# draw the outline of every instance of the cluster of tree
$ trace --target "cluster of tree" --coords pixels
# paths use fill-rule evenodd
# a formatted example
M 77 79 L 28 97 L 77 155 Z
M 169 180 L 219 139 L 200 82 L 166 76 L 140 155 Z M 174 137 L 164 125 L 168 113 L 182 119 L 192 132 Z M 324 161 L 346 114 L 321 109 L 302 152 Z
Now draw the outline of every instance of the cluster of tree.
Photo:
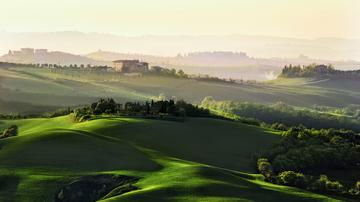
M 271 163 L 266 159 L 263 158 L 258 160 L 258 169 L 260 173 L 264 176 L 266 181 L 276 184 L 291 186 L 311 191 L 316 192 L 331 194 L 335 194 L 347 197 L 360 198 L 360 181 L 357 181 L 353 187 L 346 187 L 338 181 L 332 181 L 329 177 L 325 175 L 321 175 L 317 177 L 310 175 L 306 175 L 300 172 L 290 171 L 284 171 L 277 174 L 273 172 Z
M 173 69 L 166 68 L 159 66 L 153 66 L 149 69 L 150 70 L 144 73 L 151 75 L 156 75 L 172 77 L 179 78 L 189 78 L 189 75 L 184 72 L 184 71 L 180 69 L 181 70 L 176 71 L 176 69 L 171 68 Z
M 4 62 L 0 62 L 0 67 L 4 68 L 5 66 L 5 68 L 10 67 L 36 67 L 36 65 L 34 64 L 30 64 L 14 63 Z
M 18 129 L 17 125 L 11 125 L 11 126 L 4 130 L 2 134 L 0 135 L 0 139 L 11 137 L 16 136 L 18 133 Z
M 73 111 L 73 109 L 69 108 L 63 108 L 61 109 L 57 109 L 56 111 L 48 112 L 40 114 L 24 114 L 14 113 L 4 114 L 0 114 L 0 119 L 7 120 L 27 119 L 30 118 L 51 118 L 68 115 L 72 113 Z
M 157 101 L 151 100 L 151 102 L 140 103 L 138 102 L 127 102 L 124 104 L 116 103 L 111 97 L 106 99 L 101 99 L 98 101 L 93 103 L 89 106 L 78 108 L 74 110 L 74 114 L 75 118 L 79 121 L 83 121 L 89 119 L 93 115 L 107 114 L 122 115 L 137 115 L 149 117 L 159 117 L 171 116 L 180 117 L 184 118 L 185 116 L 194 117 L 214 117 L 208 109 L 201 108 L 188 103 L 182 100 L 176 102 L 173 100 L 165 100 Z
M 312 65 L 302 66 L 298 65 L 292 66 L 294 65 L 285 66 L 282 71 L 280 77 L 309 77 L 324 78 L 343 79 L 360 80 L 360 70 L 353 70 L 347 71 L 337 70 L 331 65 L 324 65 L 310 64 Z
M 194 76 L 190 77 L 192 78 L 199 81 L 213 82 L 224 83 L 229 83 L 231 84 L 236 83 L 236 80 L 230 79 L 232 78 L 228 79 L 222 78 L 210 76 L 208 75 L 196 75 L 198 76 Z
M 0 119 L 7 120 L 25 119 L 28 118 L 38 118 L 43 116 L 38 114 L 34 115 L 30 115 L 32 114 L 26 115 L 24 115 L 16 113 L 12 113 L 8 114 L 0 114 Z
M 207 75 L 191 75 L 186 73 L 182 70 L 181 69 L 176 71 L 175 69 L 170 69 L 158 66 L 152 66 L 150 70 L 145 74 L 166 76 L 178 78 L 188 78 L 200 81 L 212 82 L 231 83 L 235 83 L 236 81 L 232 79 L 227 79 L 216 77 L 211 76 Z
M 264 122 L 268 124 L 282 124 L 288 126 L 294 126 L 303 125 L 309 128 L 321 129 L 324 128 L 349 129 L 355 131 L 360 131 L 360 120 L 353 117 L 345 116 L 334 115 L 327 113 L 322 113 L 314 110 L 304 109 L 298 109 L 281 102 L 276 103 L 272 105 L 267 105 L 255 103 L 242 102 L 226 101 L 216 101 L 211 97 L 207 97 L 200 103 L 202 107 L 231 114 L 234 114 L 240 117 L 247 118 L 252 118 L 260 122 Z
M 324 106 L 314 105 L 312 108 L 317 111 L 322 112 L 336 114 L 348 116 L 350 116 L 352 117 L 360 120 L 360 105 L 355 104 L 351 104 L 343 108 L 339 108 L 333 107 Z
M 50 112 L 44 114 L 43 117 L 52 118 L 62 116 L 68 115 L 72 113 L 73 111 L 69 106 L 68 108 L 58 109 L 56 111 Z
M 338 169 L 351 170 L 360 168 L 360 135 L 352 131 L 329 129 L 316 130 L 314 129 L 307 129 L 303 127 L 291 127 L 283 135 L 282 140 L 269 150 L 258 154 L 257 168 L 267 181 L 274 183 L 297 187 L 307 189 L 313 191 L 335 193 L 356 196 L 360 197 L 359 187 L 353 187 L 345 188 L 340 182 L 331 180 L 322 174 L 319 178 L 311 175 L 316 171 L 329 171 Z

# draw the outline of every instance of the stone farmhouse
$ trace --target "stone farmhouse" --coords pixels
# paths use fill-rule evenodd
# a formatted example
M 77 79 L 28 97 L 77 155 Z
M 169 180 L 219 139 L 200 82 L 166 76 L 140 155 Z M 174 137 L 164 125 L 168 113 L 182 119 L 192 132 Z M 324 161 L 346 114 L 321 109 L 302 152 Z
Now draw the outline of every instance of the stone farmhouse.
M 138 73 L 145 72 L 149 70 L 149 64 L 146 62 L 141 62 L 138 60 L 116 60 L 114 61 L 113 62 L 113 67 L 115 70 L 116 71 L 126 73 Z

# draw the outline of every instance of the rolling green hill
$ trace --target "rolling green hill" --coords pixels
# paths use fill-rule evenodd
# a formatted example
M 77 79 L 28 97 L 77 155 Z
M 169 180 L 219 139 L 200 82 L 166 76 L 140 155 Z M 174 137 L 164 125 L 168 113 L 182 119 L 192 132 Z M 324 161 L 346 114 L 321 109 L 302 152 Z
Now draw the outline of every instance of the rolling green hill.
M 264 182 L 261 176 L 255 173 L 255 167 L 252 156 L 255 152 L 270 146 L 280 138 L 277 133 L 263 128 L 245 125 L 240 123 L 213 119 L 197 118 L 188 119 L 184 122 L 176 122 L 127 118 L 103 118 L 81 123 L 73 123 L 70 116 L 47 119 L 31 119 L 7 121 L 0 121 L 0 130 L 14 124 L 19 125 L 19 135 L 0 140 L 0 201 L 52 201 L 60 188 L 82 176 L 102 174 L 128 175 L 141 178 L 135 185 L 140 189 L 102 200 L 103 201 L 250 201 L 335 201 L 335 199 L 293 188 L 275 185 Z
M 282 101 L 290 105 L 307 107 L 315 104 L 319 105 L 339 107 L 344 107 L 351 104 L 360 104 L 360 86 L 358 81 L 341 81 L 325 79 L 297 78 L 283 78 L 268 82 L 253 84 L 236 84 L 200 81 L 193 80 L 160 76 L 152 76 L 148 75 L 139 77 L 129 76 L 125 76 L 116 73 L 74 70 L 61 70 L 18 67 L 20 68 L 4 68 L 0 69 L 0 94 L 3 101 L 0 105 L 0 112 L 7 112 L 9 108 L 15 109 L 12 112 L 31 113 L 32 111 L 27 109 L 19 108 L 12 106 L 12 102 L 23 103 L 30 106 L 34 105 L 38 108 L 33 112 L 46 111 L 50 108 L 54 108 L 80 105 L 94 101 L 101 97 L 112 97 L 119 101 L 140 100 L 146 100 L 158 95 L 163 94 L 169 98 L 174 96 L 180 99 L 184 99 L 190 102 L 199 103 L 205 96 L 211 96 L 218 100 L 246 101 L 262 103 L 271 103 Z

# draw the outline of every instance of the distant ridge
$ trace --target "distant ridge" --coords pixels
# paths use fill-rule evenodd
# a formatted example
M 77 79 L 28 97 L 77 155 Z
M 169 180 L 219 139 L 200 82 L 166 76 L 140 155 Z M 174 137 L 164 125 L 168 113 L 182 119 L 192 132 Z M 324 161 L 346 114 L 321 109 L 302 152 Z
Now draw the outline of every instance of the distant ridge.
M 169 68 L 181 69 L 190 74 L 206 74 L 212 76 L 223 78 L 241 79 L 250 80 L 266 80 L 273 79 L 281 73 L 282 67 L 289 64 L 299 65 L 322 64 L 332 64 L 335 68 L 343 70 L 350 70 L 360 66 L 360 62 L 356 61 L 338 61 L 314 59 L 303 55 L 292 58 L 257 58 L 250 56 L 245 52 L 221 51 L 200 51 L 183 54 L 179 54 L 172 56 L 162 56 L 134 53 L 122 53 L 100 50 L 84 55 L 79 55 L 58 51 L 49 51 L 46 49 L 22 48 L 19 50 L 9 50 L 8 53 L 0 57 L 0 62 L 35 64 L 78 65 L 104 65 L 111 66 L 114 60 L 134 59 L 144 61 L 150 63 L 150 66 L 161 66 Z
M 102 61 L 98 61 L 87 57 L 58 51 L 49 51 L 45 49 L 22 48 L 21 50 L 9 50 L 8 54 L 6 54 L 0 57 L 0 61 L 6 62 L 19 63 L 31 63 L 35 64 L 39 63 L 44 64 L 60 64 L 64 65 L 77 64 L 89 64 L 93 65 L 106 64 L 111 64 L 108 62 Z
M 179 53 L 200 52 L 225 50 L 234 52 L 243 51 L 252 57 L 263 58 L 280 57 L 293 58 L 300 54 L 308 55 L 314 58 L 333 60 L 360 60 L 360 39 L 354 39 L 328 38 L 308 39 L 283 37 L 248 35 L 155 35 L 133 36 L 118 35 L 103 33 L 90 33 L 70 31 L 52 32 L 0 32 L 0 53 L 5 53 L 10 49 L 19 49 L 22 47 L 31 47 L 38 48 L 45 47 L 49 49 L 79 54 L 85 54 L 98 49 L 108 50 L 113 52 L 132 53 L 140 53 L 150 55 L 173 56 Z

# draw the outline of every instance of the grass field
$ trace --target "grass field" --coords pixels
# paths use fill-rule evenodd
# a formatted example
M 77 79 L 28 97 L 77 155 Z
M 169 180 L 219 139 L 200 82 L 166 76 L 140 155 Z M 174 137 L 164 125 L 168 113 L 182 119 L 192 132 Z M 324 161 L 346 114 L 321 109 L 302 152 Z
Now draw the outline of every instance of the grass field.
M 0 71 L 0 91 L 1 97 L 0 108 L 0 112 L 5 113 L 11 108 L 12 112 L 31 113 L 31 106 L 37 106 L 34 112 L 45 111 L 54 108 L 87 104 L 98 99 L 100 97 L 113 97 L 119 101 L 140 100 L 144 101 L 160 94 L 163 94 L 169 98 L 174 97 L 180 99 L 184 99 L 190 102 L 199 103 L 205 96 L 212 96 L 217 100 L 246 101 L 264 103 L 273 103 L 278 101 L 282 101 L 291 105 L 305 107 L 311 106 L 315 104 L 319 105 L 339 107 L 344 107 L 350 104 L 360 104 L 360 86 L 358 81 L 340 81 L 301 79 L 278 79 L 274 81 L 266 82 L 255 84 L 232 84 L 208 82 L 202 82 L 194 80 L 155 76 L 131 77 L 109 72 L 100 72 L 65 70 L 56 70 L 29 68 L 2 68 Z M 23 107 L 14 107 L 12 102 L 21 103 Z
M 255 152 L 268 147 L 280 138 L 277 132 L 258 127 L 250 126 L 235 122 L 211 119 L 196 118 L 188 119 L 184 122 L 176 122 L 127 118 L 104 118 L 75 124 L 69 116 L 48 119 L 33 119 L 6 121 L 0 121 L 0 130 L 12 124 L 19 125 L 19 136 L 0 140 L 0 201 L 52 201 L 57 190 L 66 184 L 81 176 L 93 174 L 110 173 L 141 177 L 135 185 L 140 189 L 102 201 L 246 201 L 336 201 L 332 198 L 293 188 L 275 185 L 264 182 L 261 176 L 255 173 L 254 163 L 252 156 Z

